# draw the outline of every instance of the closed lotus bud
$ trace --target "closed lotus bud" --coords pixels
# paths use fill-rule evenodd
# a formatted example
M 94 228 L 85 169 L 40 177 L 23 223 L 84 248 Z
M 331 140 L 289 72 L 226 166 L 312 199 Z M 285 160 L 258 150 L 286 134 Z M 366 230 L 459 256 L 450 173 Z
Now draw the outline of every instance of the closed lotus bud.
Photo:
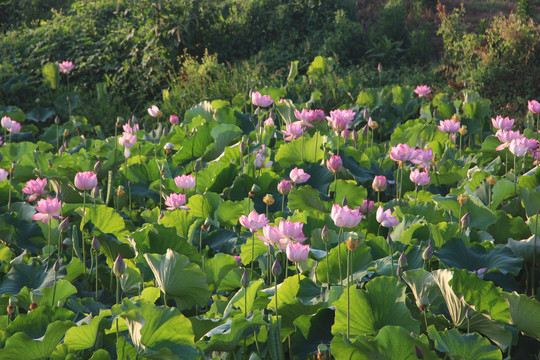
M 405 253 L 404 250 L 401 254 L 400 258 L 398 260 L 398 266 L 401 266 L 403 268 L 407 266 L 407 258 Z
M 463 228 L 467 228 L 470 222 L 470 216 L 468 211 L 460 220 L 460 228 L 465 229 Z
M 117 190 L 117 196 L 120 197 L 124 196 L 125 194 L 125 190 L 123 186 L 121 185 L 120 185 Z
M 430 241 L 429 245 L 424 251 L 422 255 L 422 257 L 424 261 L 427 261 L 432 257 L 433 253 L 433 248 L 431 243 Z
M 355 130 L 353 130 L 351 136 L 354 142 L 355 140 L 355 142 L 358 141 L 358 132 Z
M 56 272 L 58 272 L 60 268 L 60 264 L 59 260 L 61 259 L 57 259 L 54 264 L 53 266 L 53 270 Z
M 119 277 L 126 272 L 126 265 L 122 257 L 119 253 L 113 265 L 113 269 L 112 270 L 115 276 Z
M 94 172 L 96 173 L 100 172 L 102 168 L 102 164 L 100 160 L 98 160 L 94 166 Z
M 346 197 L 344 197 L 342 203 L 342 207 L 344 207 L 348 205 L 348 202 Z
M 60 123 L 60 119 L 58 115 L 56 116 L 54 121 L 56 125 L 59 125 Z
M 246 149 L 246 143 L 243 141 L 241 141 L 239 146 L 239 150 L 241 154 L 245 154 L 244 153 Z
M 100 250 L 100 243 L 97 237 L 95 236 L 94 236 L 91 243 L 92 249 L 99 253 Z
M 324 225 L 323 229 L 321 231 L 321 237 L 323 242 L 327 243 L 329 241 L 330 237 L 330 232 L 326 225 Z
M 364 137 L 368 135 L 369 126 L 368 128 L 367 123 L 362 129 L 362 136 Z
M 396 273 L 398 277 L 402 277 L 401 276 L 403 273 L 403 269 L 402 267 L 398 265 Z
M 274 204 L 275 201 L 272 195 L 270 194 L 268 194 L 264 196 L 263 201 L 266 204 L 270 206 Z
M 120 118 L 117 118 L 116 123 L 116 127 L 119 128 L 122 126 L 121 123 L 121 122 Z
M 61 221 L 58 228 L 60 232 L 65 232 L 69 230 L 69 218 L 67 217 Z
M 379 61 L 378 66 L 378 72 L 382 72 L 383 68 L 381 63 Z
M 488 176 L 487 179 L 488 184 L 492 185 L 492 186 L 496 184 L 497 183 L 497 179 L 493 176 Z
M 277 277 L 281 274 L 282 270 L 282 268 L 279 260 L 276 256 L 276 258 L 272 266 L 272 274 L 276 277 Z
M 364 119 L 368 119 L 370 116 L 370 112 L 368 108 L 366 108 L 368 107 L 364 108 L 363 115 Z
M 194 171 L 197 172 L 201 170 L 202 168 L 202 166 L 201 161 L 197 161 L 194 166 Z
M 248 275 L 245 269 L 244 270 L 241 279 L 241 286 L 245 288 L 249 286 L 250 280 Z
M 459 196 L 458 194 L 457 200 L 460 205 L 461 206 L 465 205 L 467 201 L 467 197 L 465 195 L 461 194 Z
M 389 234 L 386 239 L 387 244 L 390 246 L 392 246 L 393 242 L 392 238 L 391 238 Z
M 91 194 L 93 198 L 98 198 L 100 195 L 100 191 L 99 186 L 96 186 L 92 189 Z
M 414 352 L 415 352 L 415 356 L 419 359 L 423 359 L 424 357 L 424 351 L 419 347 L 415 345 Z
M 466 135 L 468 131 L 466 127 L 466 125 L 465 127 L 464 125 L 460 127 L 459 132 L 460 135 Z

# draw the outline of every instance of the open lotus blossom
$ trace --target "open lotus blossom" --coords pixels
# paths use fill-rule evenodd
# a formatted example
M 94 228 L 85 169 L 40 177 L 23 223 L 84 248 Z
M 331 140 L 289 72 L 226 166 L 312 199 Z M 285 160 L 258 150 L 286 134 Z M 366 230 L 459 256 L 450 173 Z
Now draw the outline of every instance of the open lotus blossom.
M 240 224 L 246 228 L 253 232 L 258 229 L 262 229 L 263 227 L 269 223 L 269 221 L 266 217 L 264 213 L 259 215 L 256 211 L 252 211 L 248 216 L 242 215 L 239 219 Z
M 498 115 L 496 117 L 491 119 L 493 127 L 496 129 L 501 130 L 512 130 L 513 128 L 515 119 L 510 119 L 509 117 L 503 118 L 502 116 Z
M 291 261 L 292 261 L 296 263 L 306 261 L 309 255 L 310 247 L 310 245 L 303 245 L 299 243 L 288 242 L 286 249 L 287 258 Z
M 534 139 L 529 139 L 523 136 L 519 138 L 511 140 L 508 146 L 509 151 L 518 157 L 522 157 L 528 152 L 534 150 L 538 147 L 538 141 Z
M 373 181 L 372 183 L 372 187 L 374 191 L 380 192 L 385 191 L 385 190 L 387 186 L 387 181 L 386 177 L 382 175 L 377 175 L 379 176 L 375 176 Z
M 273 104 L 274 101 L 272 99 L 270 95 L 262 95 L 257 91 L 253 91 L 251 95 L 252 103 L 256 106 L 263 107 L 267 107 Z
M 196 180 L 194 176 L 190 174 L 188 175 L 184 175 L 178 176 L 174 178 L 175 184 L 181 189 L 185 190 L 189 190 L 193 189 L 196 185 Z
M 170 195 L 166 197 L 165 202 L 164 202 L 167 207 L 167 210 L 173 210 L 178 209 L 189 210 L 189 207 L 183 206 L 184 205 L 186 201 L 186 197 L 184 194 L 172 193 Z
M 529 100 L 528 103 L 528 109 L 532 114 L 536 114 L 540 113 L 540 104 L 538 101 L 534 100 Z
M 130 123 L 129 122 L 123 125 L 124 134 L 127 133 L 132 135 L 138 131 L 139 131 L 139 124 L 136 124 L 132 127 Z
M 120 145 L 126 147 L 126 148 L 130 148 L 136 143 L 137 139 L 136 135 L 135 135 L 128 133 L 123 133 L 123 136 L 119 137 L 118 140 Z
M 411 162 L 428 171 L 433 164 L 433 149 L 429 148 L 425 150 L 419 149 L 415 149 L 411 158 L 410 157 L 410 162 Z
M 286 130 L 281 130 L 281 132 L 285 135 L 284 140 L 285 141 L 291 141 L 298 138 L 303 134 L 304 128 L 302 121 L 297 121 L 290 124 L 286 124 Z
M 306 173 L 305 173 L 303 169 L 300 169 L 296 167 L 289 173 L 291 179 L 293 183 L 298 184 L 304 183 L 312 176 Z
M 22 192 L 28 195 L 30 195 L 28 199 L 29 202 L 31 202 L 38 198 L 38 197 L 49 193 L 45 189 L 45 188 L 47 184 L 47 178 L 41 179 L 39 177 L 36 179 L 27 181 L 25 188 L 22 189 Z
M 522 136 L 519 131 L 503 130 L 498 130 L 495 135 L 502 143 L 502 144 L 497 147 L 495 151 L 500 151 L 508 147 L 508 146 L 512 140 L 520 138 Z
M 290 241 L 298 242 L 303 243 L 308 238 L 304 236 L 302 229 L 304 224 L 299 221 L 295 222 L 281 220 L 278 226 L 278 230 L 281 235 L 280 243 L 284 246 Z
M 80 190 L 86 191 L 87 190 L 91 190 L 95 187 L 96 187 L 98 182 L 97 180 L 97 176 L 94 172 L 90 171 L 86 171 L 84 172 L 80 172 L 76 174 L 74 181 L 75 186 Z
M 295 109 L 294 113 L 296 118 L 305 126 L 310 127 L 314 127 L 311 123 L 313 120 L 313 116 L 311 115 L 313 111 L 314 110 L 302 109 L 301 113 L 299 111 Z
M 160 117 L 162 116 L 162 112 L 160 110 L 156 105 L 152 105 L 151 107 L 147 109 L 148 112 L 151 117 Z
M 62 218 L 59 213 L 61 209 L 61 201 L 58 200 L 58 198 L 47 198 L 39 200 L 35 207 L 38 212 L 33 216 L 33 220 L 40 220 L 44 223 L 48 223 L 52 218 L 56 219 L 60 219 Z
M 343 207 L 337 204 L 334 204 L 331 211 L 331 217 L 337 227 L 354 228 L 359 224 L 363 217 L 363 215 L 360 211 L 360 208 L 358 207 L 355 209 L 349 209 L 347 205 Z
M 414 170 L 410 172 L 410 180 L 418 186 L 424 186 L 429 184 L 431 180 L 428 172 L 422 172 L 417 169 Z
M 392 147 L 390 153 L 390 157 L 393 161 L 405 163 L 407 161 L 411 159 L 414 153 L 414 149 L 410 148 L 407 143 L 403 143 Z
M 11 120 L 11 118 L 6 116 L 4 117 L 3 117 L 1 121 L 1 125 L 10 133 L 15 134 L 13 133 L 18 133 L 21 129 L 21 124 L 15 121 Z
M 391 227 L 395 226 L 399 224 L 399 220 L 394 216 L 392 215 L 392 211 L 388 208 L 385 212 L 382 206 L 380 207 L 379 207 L 376 213 L 376 218 L 377 220 L 382 226 L 387 227 Z
M 365 216 L 374 209 L 374 201 L 365 199 L 364 200 L 362 204 L 359 209 L 361 214 L 364 216 Z
M 347 127 L 352 126 L 354 118 L 356 114 L 353 110 L 334 110 L 330 112 L 330 116 L 325 117 L 328 121 L 330 126 L 336 131 L 340 132 L 346 129 Z
M 74 68 L 75 67 L 72 61 L 63 61 L 58 64 L 59 66 L 59 71 L 62 73 L 67 74 L 69 75 Z
M 256 168 L 269 168 L 273 163 L 273 161 L 266 161 L 266 156 L 260 153 L 257 153 L 255 157 L 254 164 Z
M 283 195 L 286 195 L 290 193 L 292 189 L 292 182 L 289 180 L 283 180 L 278 183 L 277 188 L 278 192 Z
M 331 172 L 335 174 L 339 172 L 343 164 L 342 160 L 340 156 L 334 155 L 335 156 L 331 156 L 330 159 L 327 160 L 327 167 Z
M 257 234 L 257 235 L 261 241 L 262 240 L 267 246 L 271 247 L 276 245 L 279 244 L 282 237 L 282 235 L 278 228 L 274 226 L 268 225 L 264 225 L 262 229 L 263 231 L 263 235 Z
M 440 121 L 440 125 L 438 127 L 441 132 L 453 134 L 459 132 L 460 128 L 460 122 L 457 122 L 451 119 L 447 120 L 442 120 Z
M 317 110 L 309 110 L 308 117 L 308 121 L 311 123 L 320 123 L 326 119 L 326 117 L 324 111 L 320 109 L 315 109 Z
M 0 182 L 5 180 L 8 177 L 9 173 L 9 172 L 2 168 L 0 168 Z
M 429 86 L 425 85 L 418 85 L 414 90 L 415 93 L 417 94 L 419 98 L 426 97 L 431 93 L 431 90 Z

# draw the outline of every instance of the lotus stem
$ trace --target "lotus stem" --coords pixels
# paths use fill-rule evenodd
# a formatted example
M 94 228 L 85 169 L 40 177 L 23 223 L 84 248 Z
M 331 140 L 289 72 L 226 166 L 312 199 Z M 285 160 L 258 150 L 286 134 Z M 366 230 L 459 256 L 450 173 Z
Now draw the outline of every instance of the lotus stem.
M 81 233 L 81 241 L 83 256 L 83 271 L 85 278 L 86 276 L 86 258 L 85 245 L 84 230 L 83 232 L 85 222 L 86 208 L 86 190 L 84 190 L 83 193 L 83 214 L 82 221 L 81 226 L 82 224 Z
M 538 216 L 540 216 L 537 212 L 535 226 L 535 231 L 533 245 L 533 258 L 532 263 L 531 284 L 532 296 L 534 299 L 535 295 L 535 273 L 536 253 L 536 243 L 538 231 Z
M 316 144 L 315 148 L 314 161 L 315 164 L 317 162 L 317 158 L 318 142 L 318 131 L 315 131 L 315 146 Z
M 97 302 L 98 296 L 98 252 L 96 251 L 95 257 L 96 269 L 96 273 L 95 278 L 96 276 L 95 293 L 95 298 Z
M 339 274 L 340 284 L 342 287 L 343 283 L 342 274 L 342 270 L 341 261 L 342 263 L 341 254 L 341 236 L 343 232 L 343 228 L 341 226 L 338 236 L 338 259 L 339 259 L 338 263 L 339 269 Z
M 350 273 L 350 260 L 351 252 L 348 248 L 347 251 L 347 333 L 346 335 L 348 340 L 350 337 L 350 277 L 349 279 Z
M 326 241 L 325 240 L 326 262 L 327 280 L 327 287 L 328 293 L 330 290 L 330 276 L 329 265 L 329 261 L 328 256 L 329 258 L 328 245 Z
M 252 245 L 251 268 L 251 272 L 253 275 L 254 264 L 254 260 L 255 260 L 254 256 L 255 238 L 255 233 L 252 233 Z

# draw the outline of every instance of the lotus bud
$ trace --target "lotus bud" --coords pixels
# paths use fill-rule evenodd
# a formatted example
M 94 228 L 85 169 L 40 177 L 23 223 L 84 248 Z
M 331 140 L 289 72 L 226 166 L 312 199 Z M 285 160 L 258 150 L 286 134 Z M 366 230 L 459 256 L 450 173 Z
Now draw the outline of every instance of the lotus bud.
M 167 127 L 163 127 L 162 133 L 161 136 L 166 136 L 168 132 L 168 131 Z
M 94 172 L 96 173 L 100 172 L 102 168 L 102 164 L 100 160 L 99 160 L 95 163 L 94 168 Z
M 342 207 L 344 207 L 348 205 L 348 202 L 346 197 L 344 197 L 342 201 Z
M 277 277 L 281 274 L 282 270 L 282 268 L 279 260 L 276 256 L 276 258 L 272 266 L 272 274 L 276 277 Z
M 424 352 L 421 348 L 416 345 L 415 344 L 414 353 L 415 351 L 415 356 L 419 359 L 423 359 L 424 357 Z
M 118 254 L 118 255 L 113 265 L 113 269 L 112 269 L 115 276 L 119 277 L 123 274 L 124 274 L 126 270 L 126 266 L 125 262 L 124 262 L 121 254 Z
M 197 172 L 201 170 L 202 168 L 202 166 L 201 161 L 197 161 L 194 166 L 194 171 Z
M 60 123 L 60 119 L 58 115 L 56 116 L 54 121 L 56 125 L 59 125 Z
M 379 73 L 382 72 L 383 68 L 381 63 L 379 61 L 378 66 L 378 71 Z
M 374 130 L 378 128 L 378 124 L 375 120 L 374 122 L 371 117 L 370 117 L 367 124 L 368 125 L 370 129 Z
M 468 211 L 460 220 L 460 228 L 462 229 L 467 228 L 470 222 L 470 216 Z
M 386 239 L 387 244 L 390 246 L 392 246 L 393 242 L 392 238 L 391 238 L 389 234 Z
M 433 253 L 433 248 L 431 242 L 430 242 L 428 246 L 424 251 L 422 255 L 423 260 L 426 261 L 427 261 L 432 257 Z
M 366 108 L 368 107 L 364 108 L 363 115 L 364 119 L 368 119 L 370 116 L 370 112 L 368 108 Z
M 407 266 L 407 258 L 405 253 L 404 250 L 401 254 L 400 258 L 398 260 L 398 266 L 401 266 L 402 268 Z
M 362 129 L 362 136 L 364 137 L 368 136 L 369 126 L 368 128 L 367 123 Z
M 324 243 L 327 243 L 329 241 L 330 237 L 330 232 L 326 225 L 324 225 L 323 229 L 321 231 L 321 238 Z
M 398 265 L 396 273 L 398 277 L 401 277 L 403 273 L 403 269 L 402 267 Z
M 246 149 L 246 145 L 244 141 L 243 140 L 240 142 L 239 149 L 240 153 L 243 154 L 244 154 L 244 153 Z
M 67 232 L 69 229 L 69 218 L 67 217 L 61 221 L 58 227 L 59 231 L 62 232 Z
M 274 204 L 275 201 L 272 195 L 273 194 L 268 194 L 264 196 L 263 201 L 266 204 L 270 206 Z
M 60 264 L 59 260 L 61 259 L 57 259 L 54 264 L 53 266 L 53 270 L 56 272 L 58 272 L 60 268 Z
M 250 280 L 248 275 L 245 269 L 244 270 L 241 279 L 241 286 L 245 288 L 249 286 Z
M 94 199 L 98 198 L 100 195 L 100 191 L 99 186 L 96 185 L 93 189 L 92 188 L 91 194 Z
M 467 197 L 465 195 L 461 194 L 459 196 L 458 194 L 457 200 L 460 205 L 461 206 L 465 205 L 467 201 Z
M 65 238 L 62 243 L 64 244 L 62 245 L 71 246 L 73 243 L 71 238 Z
M 97 237 L 95 236 L 94 236 L 91 243 L 92 249 L 99 253 L 100 250 L 100 243 Z
M 279 193 L 283 195 L 287 195 L 291 192 L 292 188 L 292 182 L 288 180 L 283 180 L 279 183 L 278 184 L 277 189 Z
M 355 130 L 353 130 L 351 135 L 354 142 L 358 141 L 358 132 Z

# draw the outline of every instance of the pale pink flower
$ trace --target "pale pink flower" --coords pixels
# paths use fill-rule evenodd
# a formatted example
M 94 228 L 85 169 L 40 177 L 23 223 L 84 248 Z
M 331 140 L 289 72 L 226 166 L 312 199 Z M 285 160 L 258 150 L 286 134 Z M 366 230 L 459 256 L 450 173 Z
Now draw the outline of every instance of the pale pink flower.
M 336 226 L 341 227 L 349 228 L 353 228 L 357 226 L 363 217 L 359 207 L 355 209 L 349 209 L 347 205 L 343 207 L 337 204 L 333 204 L 331 212 L 331 217 L 334 222 Z
M 401 144 L 399 144 L 391 148 L 390 157 L 393 161 L 405 163 L 406 161 L 410 160 L 414 153 L 414 149 L 412 149 L 405 143 Z
M 374 209 L 374 201 L 369 201 L 366 199 L 365 198 L 362 204 L 359 209 L 361 214 L 364 216 L 365 216 Z
M 278 226 L 278 230 L 281 235 L 280 243 L 284 246 L 290 241 L 298 242 L 302 243 L 307 239 L 304 235 L 302 229 L 304 224 L 299 221 L 295 222 L 281 220 Z
M 285 135 L 284 140 L 287 141 L 291 141 L 298 138 L 303 134 L 304 128 L 302 121 L 297 121 L 290 124 L 286 124 L 286 130 L 281 130 L 281 132 Z
M 335 174 L 339 172 L 343 164 L 342 160 L 340 156 L 334 155 L 335 156 L 331 156 L 330 159 L 327 160 L 327 167 L 331 172 Z
M 255 167 L 260 168 L 266 168 L 270 167 L 273 163 L 273 161 L 270 161 L 266 162 L 266 156 L 260 153 L 257 153 L 254 162 Z
M 148 112 L 151 117 L 161 117 L 162 115 L 161 111 L 160 110 L 156 105 L 152 105 L 151 107 L 147 109 Z
M 290 193 L 292 189 L 292 182 L 289 180 L 283 180 L 278 183 L 277 188 L 278 192 L 283 195 L 286 195 Z
M 58 64 L 59 66 L 59 71 L 62 73 L 67 74 L 69 75 L 74 68 L 75 67 L 72 61 L 63 61 Z
M 538 141 L 534 139 L 529 139 L 523 136 L 516 139 L 512 139 L 509 144 L 508 148 L 512 154 L 516 155 L 517 157 L 521 157 L 525 155 L 529 151 L 535 150 L 538 146 Z
M 242 215 L 239 219 L 240 224 L 246 228 L 253 232 L 258 229 L 262 229 L 263 227 L 269 223 L 269 221 L 266 217 L 264 213 L 259 215 L 256 211 L 252 211 L 248 216 Z
M 290 177 L 293 183 L 298 184 L 305 183 L 310 177 L 311 176 L 303 171 L 305 170 L 295 167 L 290 173 Z
M 1 121 L 1 125 L 9 132 L 15 134 L 13 133 L 18 133 L 21 129 L 21 124 L 15 121 L 12 121 L 10 117 L 4 116 Z
M 492 118 L 491 120 L 494 128 L 502 130 L 512 130 L 513 128 L 515 119 L 510 119 L 509 117 L 503 118 L 502 116 L 498 115 L 497 114 L 496 118 Z
M 92 171 L 88 171 L 84 172 L 80 172 L 76 174 L 74 181 L 75 186 L 79 189 L 84 191 L 91 190 L 95 187 L 96 187 L 98 182 L 97 177 L 97 175 Z
M 287 258 L 291 261 L 296 262 L 294 263 L 306 261 L 309 255 L 310 245 L 303 245 L 299 243 L 288 242 L 286 249 Z
M 372 183 L 372 187 L 374 191 L 380 192 L 385 191 L 385 190 L 387 186 L 387 181 L 386 177 L 382 175 L 377 175 L 379 176 L 375 176 L 373 181 Z
M 304 126 L 313 128 L 314 126 L 310 123 L 313 121 L 312 110 L 304 109 L 302 109 L 302 113 L 295 109 L 294 113 L 296 118 L 301 122 Z
M 49 198 L 39 200 L 35 207 L 38 212 L 33 216 L 33 220 L 40 220 L 44 223 L 48 223 L 52 218 L 57 219 L 64 218 L 59 215 L 61 208 L 61 201 L 56 198 L 51 199 Z
M 176 115 L 171 115 L 169 119 L 170 122 L 172 126 L 177 125 L 179 124 L 179 117 Z
M 498 130 L 495 135 L 502 143 L 502 144 L 497 147 L 496 151 L 504 150 L 502 149 L 507 148 L 510 142 L 515 139 L 521 138 L 522 136 L 519 131 L 503 130 Z
M 334 110 L 330 112 L 330 116 L 325 117 L 328 121 L 330 126 L 336 131 L 340 132 L 346 129 L 347 127 L 352 126 L 354 118 L 356 114 L 353 110 Z
M 424 186 L 429 184 L 431 180 L 428 172 L 421 172 L 417 169 L 414 170 L 410 172 L 410 180 L 418 186 Z
M 252 103 L 256 106 L 263 107 L 267 107 L 273 104 L 273 100 L 272 100 L 270 95 L 262 95 L 257 91 L 253 91 L 251 95 Z
M 185 204 L 186 200 L 186 196 L 183 194 L 176 193 L 172 193 L 168 196 L 167 196 L 164 203 L 167 205 L 167 210 L 173 210 L 178 209 L 189 210 L 189 207 L 183 206 Z
M 392 215 L 392 211 L 389 209 L 383 212 L 383 208 L 384 207 L 380 206 L 377 211 L 376 216 L 377 221 L 383 226 L 386 227 L 391 227 L 395 226 L 399 224 L 399 220 L 394 216 Z
M 351 131 L 347 129 L 345 129 L 341 131 L 341 137 L 345 138 L 343 139 L 348 139 L 350 137 Z
M 137 140 L 137 136 L 126 132 L 124 132 L 123 135 L 118 138 L 119 144 L 127 148 L 131 148 L 136 142 Z
M 431 93 L 431 90 L 429 86 L 425 85 L 420 85 L 415 88 L 414 91 L 418 96 L 419 98 L 426 97 Z
M 129 122 L 125 124 L 124 123 L 123 128 L 124 132 L 122 133 L 127 134 L 134 135 L 138 130 L 139 132 L 139 126 L 140 125 L 136 124 L 132 127 L 130 123 Z
M 189 190 L 193 189 L 196 185 L 196 182 L 195 177 L 190 174 L 188 175 L 184 175 L 178 176 L 174 178 L 175 184 L 181 189 L 185 190 Z
M 8 176 L 9 174 L 9 172 L 2 168 L 0 168 L 0 182 L 4 181 Z M 23 191 L 24 193 L 24 188 Z
M 419 149 L 415 149 L 410 160 L 413 164 L 419 165 L 420 167 L 429 171 L 430 168 L 433 163 L 432 164 L 433 156 L 433 149 L 429 148 L 425 150 Z
M 268 119 L 264 121 L 264 125 L 267 126 L 274 126 L 275 124 L 272 117 L 269 117 Z
M 536 114 L 540 113 L 540 104 L 538 101 L 534 100 L 529 100 L 528 103 L 528 109 L 532 114 Z
M 325 121 L 325 114 L 323 110 L 318 109 L 316 110 L 310 110 L 308 114 L 308 121 L 311 123 L 315 122 L 316 123 L 321 123 L 324 119 Z
M 49 193 L 45 189 L 45 188 L 47 184 L 47 178 L 41 179 L 39 177 L 35 180 L 29 180 L 26 184 L 25 188 L 22 189 L 22 192 L 29 195 L 28 201 L 31 202 L 35 200 L 38 196 L 41 196 Z
M 267 246 L 274 246 L 278 244 L 279 244 L 280 240 L 281 240 L 282 236 L 279 230 L 274 226 L 268 225 L 264 225 L 262 229 L 263 231 L 263 235 L 257 234 L 257 235 L 261 241 L 262 240 Z
M 458 132 L 459 132 L 460 126 L 460 122 L 457 122 L 451 119 L 447 120 L 442 120 L 440 121 L 440 125 L 438 127 L 441 132 L 454 134 Z

